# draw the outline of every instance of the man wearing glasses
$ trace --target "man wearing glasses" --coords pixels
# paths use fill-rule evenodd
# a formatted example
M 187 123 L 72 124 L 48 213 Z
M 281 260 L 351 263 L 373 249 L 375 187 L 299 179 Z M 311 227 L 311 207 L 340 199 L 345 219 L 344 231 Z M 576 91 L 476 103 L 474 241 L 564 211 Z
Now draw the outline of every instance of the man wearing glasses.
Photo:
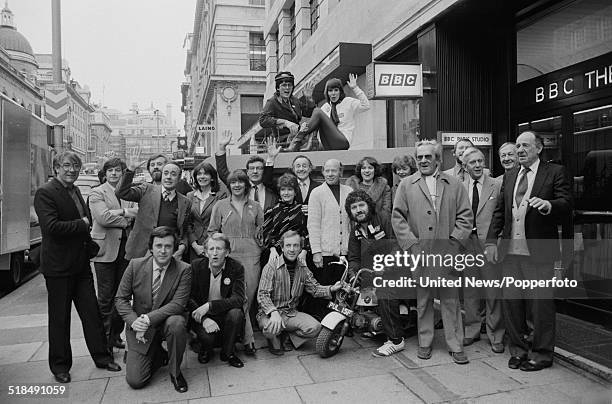
M 98 253 L 90 249 L 93 243 L 90 236 L 90 230 L 92 219 L 88 208 L 79 190 L 73 183 L 78 179 L 82 163 L 78 155 L 71 151 L 65 151 L 55 156 L 53 163 L 55 177 L 37 190 L 34 202 L 34 206 L 39 219 L 42 235 L 41 258 L 41 270 L 45 278 L 48 296 L 49 366 L 56 380 L 61 383 L 71 382 L 70 369 L 73 363 L 70 342 L 70 324 L 72 303 L 73 301 L 83 325 L 84 335 L 89 352 L 96 366 L 111 371 L 121 371 L 120 366 L 116 364 L 108 348 L 106 336 L 95 293 L 92 272 L 88 260 Z

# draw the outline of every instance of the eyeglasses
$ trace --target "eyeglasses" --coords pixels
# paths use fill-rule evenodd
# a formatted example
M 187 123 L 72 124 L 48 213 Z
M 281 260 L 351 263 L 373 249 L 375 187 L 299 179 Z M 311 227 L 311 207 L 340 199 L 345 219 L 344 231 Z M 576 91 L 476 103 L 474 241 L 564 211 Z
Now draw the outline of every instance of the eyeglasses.
M 251 167 L 247 169 L 249 170 L 247 171 L 264 171 L 264 167 Z
M 60 166 L 66 171 L 68 171 L 71 169 L 78 171 L 81 169 L 81 165 L 77 163 L 72 164 L 70 163 L 64 163 Z

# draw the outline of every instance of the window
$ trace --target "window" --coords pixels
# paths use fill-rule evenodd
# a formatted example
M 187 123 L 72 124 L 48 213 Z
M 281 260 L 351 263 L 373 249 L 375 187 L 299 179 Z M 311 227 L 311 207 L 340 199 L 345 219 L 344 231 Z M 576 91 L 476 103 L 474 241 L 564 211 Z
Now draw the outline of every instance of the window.
M 265 0 L 249 0 L 249 3 L 250 5 L 265 6 Z
M 296 26 L 295 9 L 295 2 L 291 7 L 289 11 L 290 15 L 290 38 L 291 56 L 292 60 L 295 55 L 296 43 L 296 39 L 295 30 Z
M 264 40 L 263 33 L 249 33 L 249 51 L 250 71 L 266 71 L 266 49 Z
M 314 33 L 318 27 L 319 13 L 319 0 L 310 0 L 310 19 L 311 33 Z

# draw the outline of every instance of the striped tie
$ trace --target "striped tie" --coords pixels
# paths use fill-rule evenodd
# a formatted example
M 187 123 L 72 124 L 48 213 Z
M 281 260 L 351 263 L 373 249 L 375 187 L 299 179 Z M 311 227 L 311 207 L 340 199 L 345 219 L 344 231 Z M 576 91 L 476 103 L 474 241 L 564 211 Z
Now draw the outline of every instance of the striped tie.
M 152 288 L 152 302 L 154 305 L 161 285 L 161 271 L 159 268 L 155 268 L 157 269 L 154 269 L 153 274 L 154 278 Z

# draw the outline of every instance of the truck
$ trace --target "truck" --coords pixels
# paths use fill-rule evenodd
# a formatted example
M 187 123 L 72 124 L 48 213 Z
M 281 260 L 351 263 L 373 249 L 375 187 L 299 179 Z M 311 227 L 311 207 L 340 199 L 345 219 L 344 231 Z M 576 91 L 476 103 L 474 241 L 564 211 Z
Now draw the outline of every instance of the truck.
M 50 145 L 52 137 L 51 128 L 40 118 L 3 95 L 0 100 L 0 281 L 3 287 L 13 289 L 23 280 L 25 265 L 34 265 L 42 238 L 40 227 L 33 205 L 36 189 L 46 182 L 51 174 L 51 158 Z

